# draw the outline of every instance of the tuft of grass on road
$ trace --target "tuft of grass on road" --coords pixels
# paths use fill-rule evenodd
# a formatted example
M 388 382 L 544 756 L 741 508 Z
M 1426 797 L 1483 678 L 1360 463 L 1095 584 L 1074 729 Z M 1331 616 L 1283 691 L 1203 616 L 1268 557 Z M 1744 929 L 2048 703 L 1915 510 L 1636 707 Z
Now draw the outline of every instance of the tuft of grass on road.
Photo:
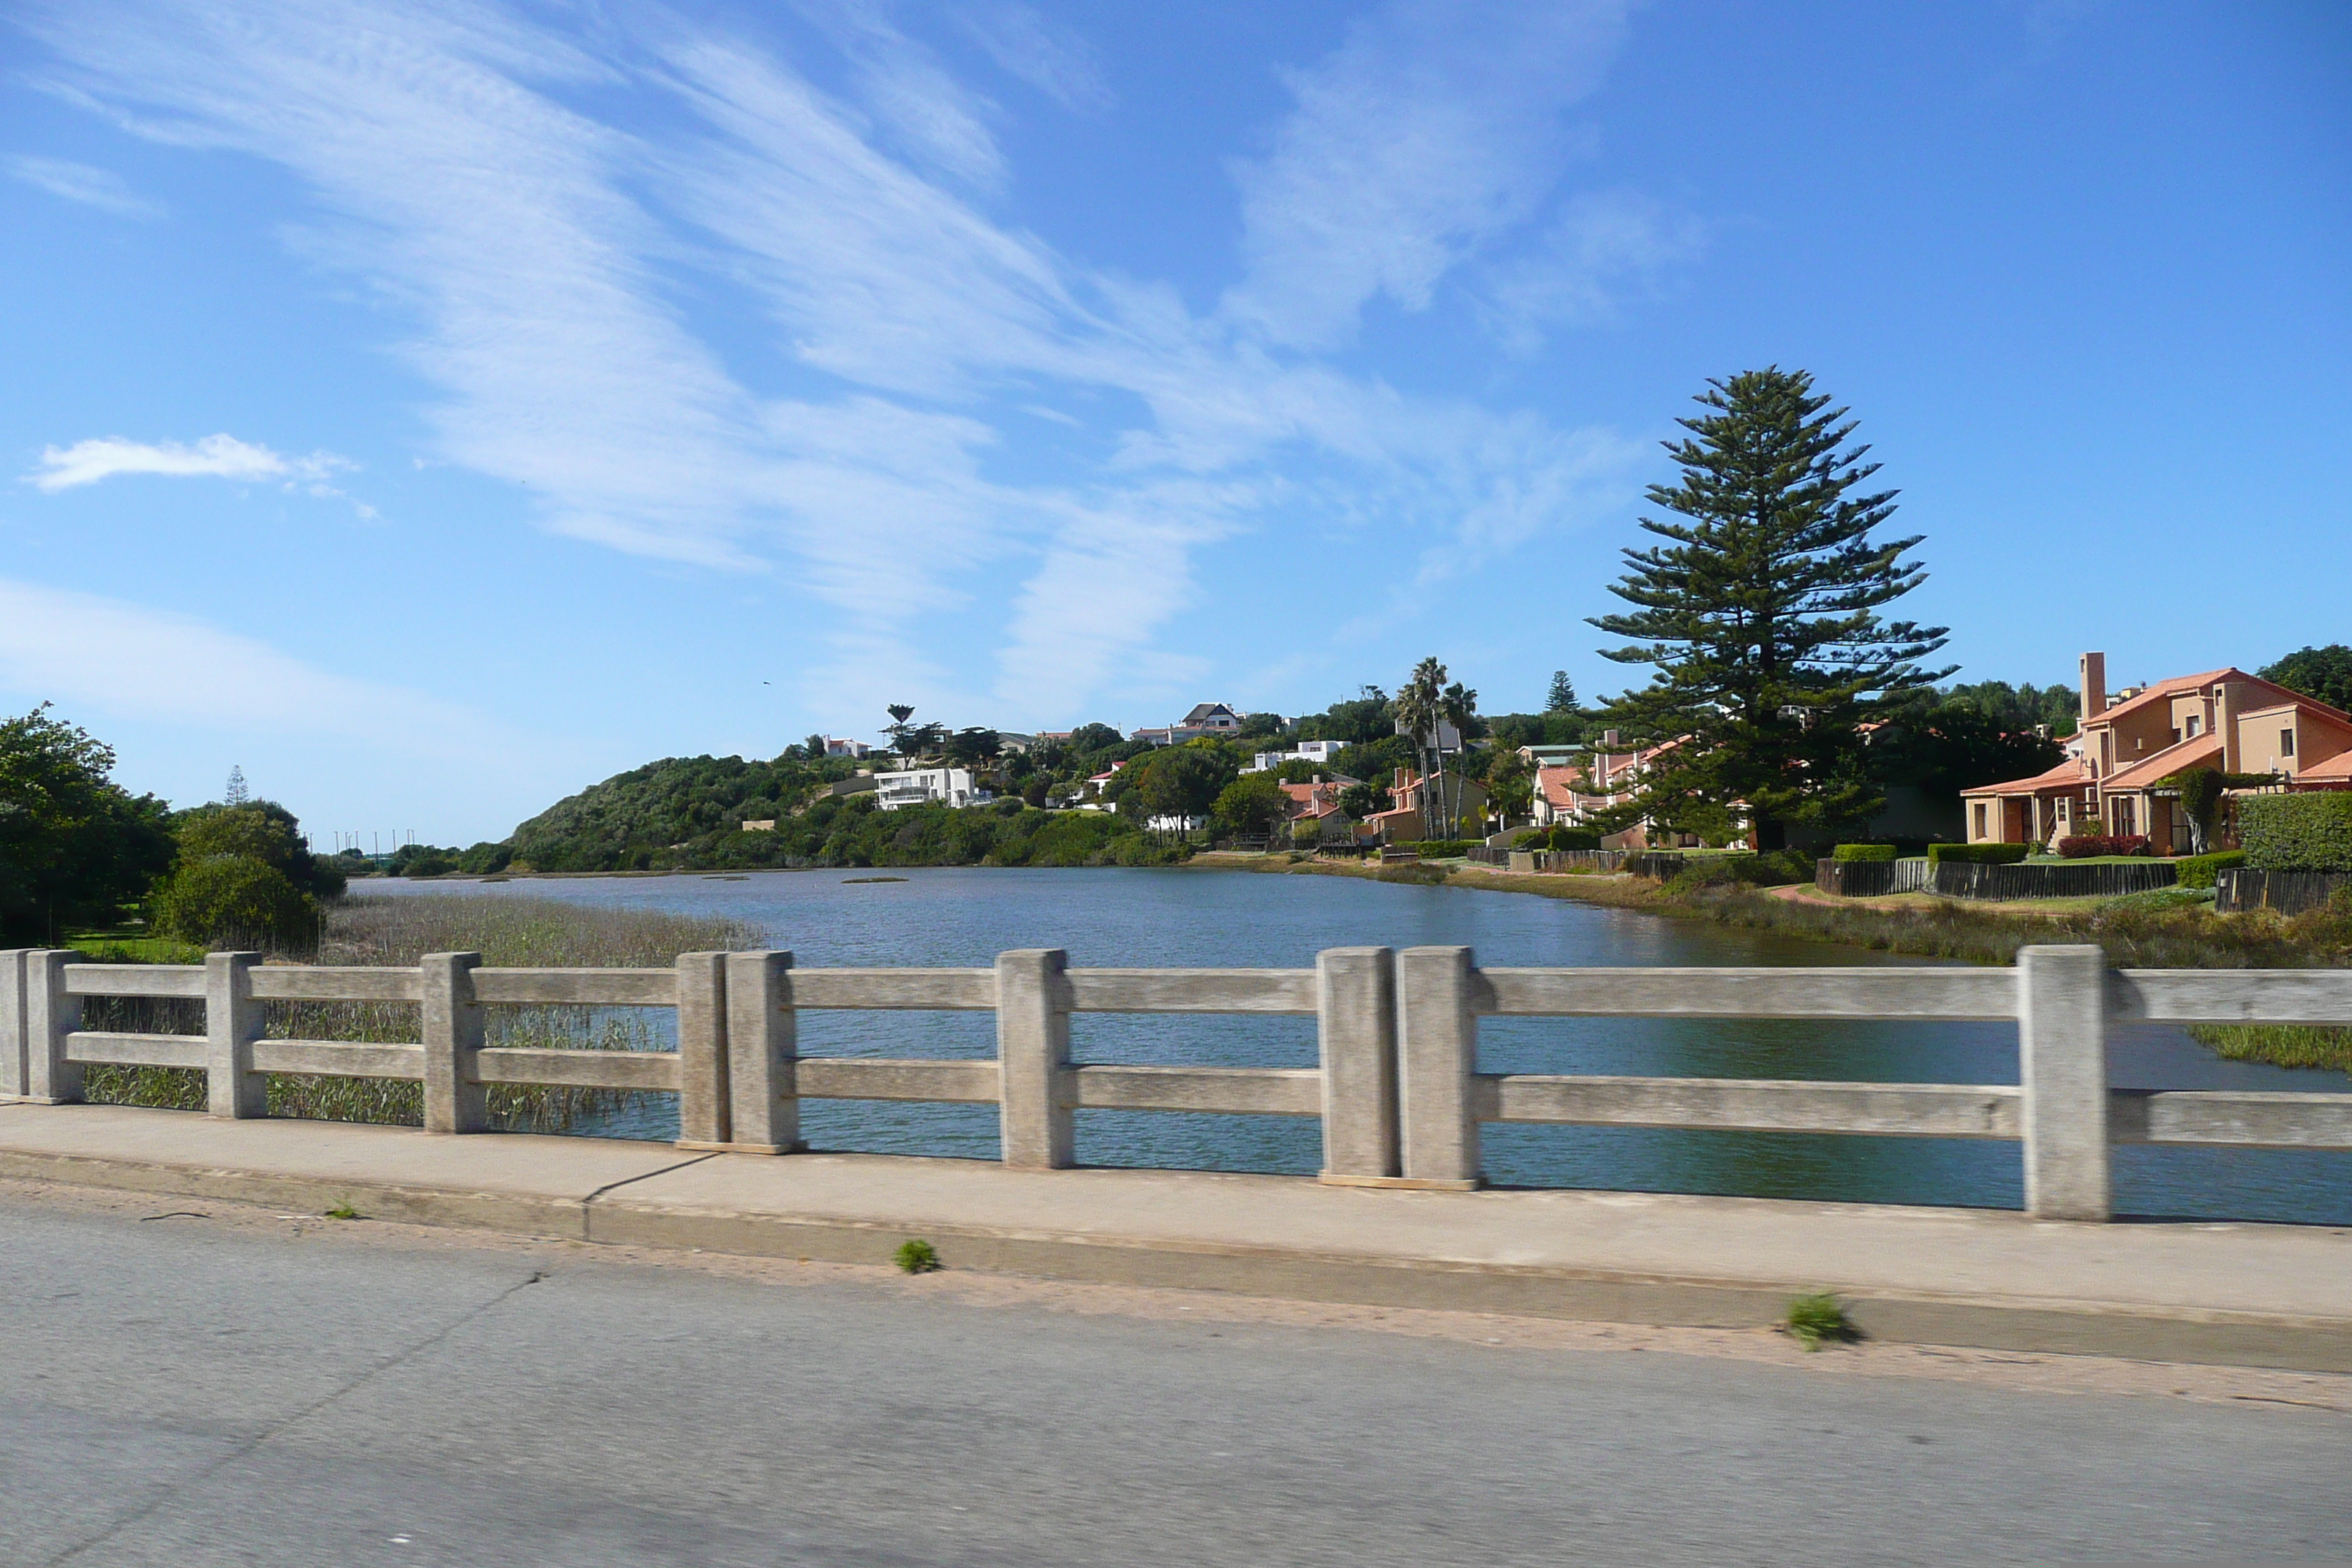
M 1800 1342 L 1807 1352 L 1818 1352 L 1824 1343 L 1845 1343 L 1858 1342 L 1864 1337 L 1834 1294 L 1823 1292 L 1799 1296 L 1790 1301 L 1783 1323 L 1785 1331 Z

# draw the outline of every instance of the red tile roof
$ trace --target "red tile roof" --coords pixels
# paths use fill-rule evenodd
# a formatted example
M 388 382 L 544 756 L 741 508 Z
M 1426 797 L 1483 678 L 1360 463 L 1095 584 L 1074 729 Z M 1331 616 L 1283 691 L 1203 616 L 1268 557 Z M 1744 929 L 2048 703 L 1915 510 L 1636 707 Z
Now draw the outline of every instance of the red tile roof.
M 2021 779 L 1977 786 L 1960 791 L 1963 796 L 1984 795 L 2029 795 L 2046 790 L 2077 787 L 2092 782 L 2088 770 L 2080 760 L 2069 758 L 2042 774 Z
M 2223 751 L 2222 738 L 2217 733 L 2210 733 L 2190 737 L 2115 772 L 2103 782 L 2103 788 L 2128 790 L 2147 788 L 2160 779 L 2192 766 L 2220 766 Z

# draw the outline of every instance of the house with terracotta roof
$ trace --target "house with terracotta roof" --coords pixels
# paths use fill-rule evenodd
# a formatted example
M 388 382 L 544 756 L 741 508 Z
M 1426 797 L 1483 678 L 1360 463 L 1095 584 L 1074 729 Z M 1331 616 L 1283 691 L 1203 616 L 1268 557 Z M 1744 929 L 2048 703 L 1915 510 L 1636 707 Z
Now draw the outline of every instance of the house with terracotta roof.
M 1222 738 L 1237 733 L 1243 726 L 1243 715 L 1231 705 L 1214 702 L 1197 703 L 1183 719 L 1171 725 L 1134 731 L 1129 738 L 1159 746 L 1174 746 L 1204 737 Z
M 1688 737 L 1679 737 L 1654 746 L 1624 746 L 1614 730 L 1604 732 L 1598 747 L 1575 763 L 1552 763 L 1531 755 L 1537 748 L 1521 747 L 1521 755 L 1538 763 L 1532 805 L 1535 826 L 1585 826 L 1596 814 L 1630 804 L 1638 793 L 1642 779 L 1661 757 L 1685 744 Z M 1660 847 L 1696 846 L 1696 836 L 1668 834 L 1645 819 L 1603 838 L 1605 847 L 1637 850 Z M 1736 819 L 1740 808 L 1736 803 L 1732 809 Z
M 2080 661 L 2082 719 L 2064 762 L 2039 775 L 1962 791 L 1969 841 L 2044 844 L 2084 832 L 2084 823 L 2095 818 L 2109 836 L 2147 836 L 2157 854 L 2189 853 L 2189 825 L 2178 791 L 2163 782 L 2189 769 L 2208 768 L 2229 773 L 2271 773 L 2287 789 L 2352 787 L 2352 715 L 2231 666 L 2107 694 L 2104 654 L 2085 653 Z
M 1288 800 L 1285 816 L 1293 838 L 1310 837 L 1328 838 L 1339 837 L 1353 824 L 1339 803 L 1344 790 L 1360 781 L 1335 774 L 1328 778 L 1318 774 L 1311 782 L 1284 783 L 1279 786 Z
M 1431 798 L 1433 784 L 1442 786 L 1444 805 L 1450 806 L 1456 828 L 1471 837 L 1483 837 L 1489 795 L 1481 782 L 1449 773 L 1441 781 L 1433 780 L 1409 768 L 1399 768 L 1391 789 L 1392 808 L 1368 816 L 1362 825 L 1368 836 L 1381 844 L 1423 842 L 1430 839 L 1432 818 L 1444 815 L 1437 801 Z

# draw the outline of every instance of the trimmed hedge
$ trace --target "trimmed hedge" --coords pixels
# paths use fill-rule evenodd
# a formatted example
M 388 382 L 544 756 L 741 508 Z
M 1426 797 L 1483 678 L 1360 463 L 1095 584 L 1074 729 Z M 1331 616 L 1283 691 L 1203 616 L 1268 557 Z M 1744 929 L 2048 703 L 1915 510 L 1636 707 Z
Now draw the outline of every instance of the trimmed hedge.
M 2243 796 L 2238 802 L 2239 835 L 2251 869 L 2295 873 L 2352 871 L 2352 791 Z
M 1935 843 L 1928 846 L 1927 856 L 1931 865 L 1948 863 L 1986 864 L 2017 864 L 2025 860 L 2032 847 L 2021 844 L 1983 843 L 1973 844 Z
M 1576 827 L 1564 824 L 1555 824 L 1549 827 L 1522 835 L 1515 843 L 1514 847 L 1535 850 L 1599 850 L 1601 847 L 1601 834 L 1592 829 Z
M 1402 845 L 1398 847 L 1414 850 L 1424 858 L 1456 857 L 1465 856 L 1471 848 L 1483 847 L 1483 840 L 1433 840 Z
M 2070 859 L 2116 856 L 2140 856 L 2151 853 L 2151 840 L 2143 836 L 2080 835 L 2063 837 L 2058 840 L 2057 849 L 2061 858 Z
M 1890 862 L 1898 858 L 1897 846 L 1890 844 L 1854 843 L 1835 845 L 1831 858 L 1836 862 Z
M 2216 887 L 2219 871 L 2244 866 L 2248 858 L 2244 849 L 2216 852 L 2180 858 L 2176 863 L 2179 887 L 2186 889 L 2211 889 Z

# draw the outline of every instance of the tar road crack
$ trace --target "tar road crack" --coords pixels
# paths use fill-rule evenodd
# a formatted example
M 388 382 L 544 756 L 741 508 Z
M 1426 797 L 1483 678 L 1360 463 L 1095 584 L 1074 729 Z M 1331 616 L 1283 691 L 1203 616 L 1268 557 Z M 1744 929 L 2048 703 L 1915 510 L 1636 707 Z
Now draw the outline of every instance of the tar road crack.
M 100 1532 L 68 1547 L 47 1560 L 46 1568 L 69 1563 L 152 1515 L 173 1499 L 383 1374 L 443 1342 L 458 1331 L 499 1307 L 516 1293 L 548 1278 L 544 1270 L 535 1270 L 414 1344 L 351 1378 L 334 1389 L 251 1436 L 187 1478 L 170 1484 L 144 1504 L 121 1517 Z

